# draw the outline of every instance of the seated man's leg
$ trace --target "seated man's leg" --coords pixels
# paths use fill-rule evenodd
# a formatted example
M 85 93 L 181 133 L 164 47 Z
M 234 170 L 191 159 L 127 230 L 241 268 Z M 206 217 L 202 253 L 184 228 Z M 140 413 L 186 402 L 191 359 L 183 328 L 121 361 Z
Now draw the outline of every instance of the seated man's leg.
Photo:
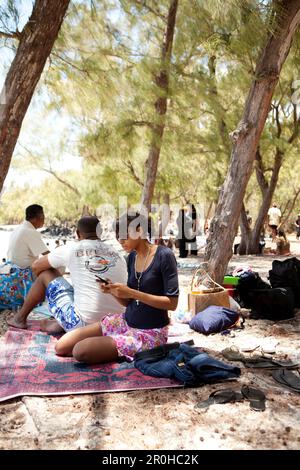
M 77 328 L 83 327 L 85 325 L 80 316 L 76 311 L 74 304 L 74 290 L 71 284 L 69 284 L 67 280 L 61 276 L 59 276 L 49 283 L 46 292 L 46 298 L 48 301 L 50 311 L 57 323 L 53 330 L 53 322 L 44 322 L 40 325 L 43 330 L 51 333 L 63 331 L 67 332 Z
M 18 312 L 7 320 L 8 325 L 18 328 L 22 329 L 26 329 L 27 325 L 26 321 L 28 316 L 34 307 L 42 301 L 44 300 L 45 294 L 48 284 L 56 278 L 60 276 L 60 274 L 57 270 L 53 269 L 49 269 L 41 273 L 37 278 L 30 289 L 22 307 Z

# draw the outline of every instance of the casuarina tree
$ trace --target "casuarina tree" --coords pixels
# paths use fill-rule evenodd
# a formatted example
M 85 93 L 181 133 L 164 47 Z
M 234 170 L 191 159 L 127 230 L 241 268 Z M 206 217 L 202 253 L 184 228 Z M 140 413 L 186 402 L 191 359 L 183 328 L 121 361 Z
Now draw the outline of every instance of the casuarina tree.
M 226 270 L 228 263 L 232 255 L 232 246 L 237 229 L 247 184 L 251 175 L 253 165 L 259 142 L 270 108 L 272 97 L 283 65 L 288 55 L 294 35 L 299 25 L 300 19 L 300 0 L 273 0 L 272 5 L 272 10 L 270 30 L 264 47 L 261 52 L 257 64 L 254 77 L 247 98 L 242 119 L 236 130 L 231 134 L 233 141 L 233 146 L 229 168 L 223 185 L 221 189 L 215 215 L 212 221 L 205 254 L 205 258 L 209 263 L 210 269 L 216 280 L 221 283 Z
M 15 39 L 19 41 L 18 47 L 13 61 L 10 67 L 1 93 L 0 110 L 0 191 L 2 190 L 3 184 L 10 166 L 11 159 L 16 145 L 23 121 L 35 90 L 60 29 L 62 23 L 68 7 L 70 0 L 36 0 L 33 9 L 32 13 L 22 32 L 17 31 L 10 33 L 4 32 L 0 32 L 0 37 Z

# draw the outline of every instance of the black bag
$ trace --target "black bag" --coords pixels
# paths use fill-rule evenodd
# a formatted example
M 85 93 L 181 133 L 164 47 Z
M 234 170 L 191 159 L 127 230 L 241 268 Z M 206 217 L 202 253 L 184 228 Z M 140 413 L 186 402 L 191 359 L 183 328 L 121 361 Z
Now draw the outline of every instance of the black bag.
M 239 283 L 237 287 L 237 291 L 239 298 L 239 304 L 244 308 L 253 308 L 254 297 L 250 294 L 254 291 L 271 289 L 271 286 L 266 282 L 261 279 L 258 273 L 251 272 L 247 272 L 240 275 Z
M 295 306 L 300 308 L 300 262 L 297 258 L 293 257 L 294 258 L 289 258 L 283 261 L 274 260 L 272 264 L 272 270 L 269 271 L 269 279 L 271 284 L 273 288 L 291 288 L 293 292 L 295 299 Z
M 291 288 L 276 288 L 272 289 L 252 291 L 249 294 L 252 304 L 252 308 L 250 318 L 255 319 L 267 319 L 277 321 L 292 318 L 294 315 L 295 301 L 293 292 Z

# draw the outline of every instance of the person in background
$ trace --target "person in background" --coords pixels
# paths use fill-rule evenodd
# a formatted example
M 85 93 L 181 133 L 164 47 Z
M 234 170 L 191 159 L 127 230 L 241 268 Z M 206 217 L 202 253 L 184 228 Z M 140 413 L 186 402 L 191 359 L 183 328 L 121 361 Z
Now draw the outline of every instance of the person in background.
M 179 258 L 186 258 L 188 255 L 188 244 L 190 241 L 190 236 L 192 229 L 192 220 L 188 214 L 188 209 L 186 206 L 179 210 L 178 216 L 176 222 L 177 222 L 178 232 Z
M 265 235 L 264 236 L 264 231 L 262 231 L 260 235 L 259 244 L 259 254 L 263 254 L 265 246 L 266 246 Z
M 296 230 L 296 239 L 299 240 L 300 234 L 300 214 L 298 214 L 297 219 L 295 222 Z
M 45 255 L 49 253 L 49 249 L 42 240 L 41 234 L 36 230 L 43 227 L 45 218 L 42 206 L 35 204 L 26 208 L 25 214 L 26 220 L 18 227 L 13 232 L 10 238 L 7 256 L 8 261 L 22 269 L 24 269 L 32 266 L 33 262 L 37 260 L 40 254 Z
M 197 212 L 195 207 L 194 204 L 190 204 L 189 216 L 191 217 L 192 223 L 192 230 L 191 237 L 189 242 L 191 245 L 191 255 L 196 256 L 198 255 L 197 242 L 196 236 L 198 231 L 198 221 Z
M 42 240 L 41 233 L 36 230 L 40 228 L 44 225 L 44 214 L 42 206 L 35 204 L 26 208 L 25 213 L 26 220 L 14 230 L 10 237 L 7 255 L 7 266 L 9 266 L 9 274 L 0 276 L 0 303 L 3 308 L 13 310 L 22 305 L 26 296 L 32 285 L 35 279 L 32 267 L 33 263 L 38 259 L 39 255 L 49 253 L 49 246 L 45 245 Z
M 281 218 L 281 212 L 276 203 L 275 202 L 271 208 L 269 208 L 268 215 L 268 223 L 269 227 L 271 230 L 271 235 L 274 240 L 277 235 L 277 230 L 280 224 Z
M 290 242 L 287 240 L 285 232 L 281 229 L 280 230 L 279 228 L 277 237 L 275 238 L 276 246 L 275 254 L 280 255 L 290 255 Z

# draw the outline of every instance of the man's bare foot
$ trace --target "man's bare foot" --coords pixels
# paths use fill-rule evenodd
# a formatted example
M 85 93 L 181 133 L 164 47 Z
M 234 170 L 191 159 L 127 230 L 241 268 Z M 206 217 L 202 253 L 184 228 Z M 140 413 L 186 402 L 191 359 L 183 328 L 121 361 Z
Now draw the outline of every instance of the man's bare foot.
M 17 313 L 10 316 L 6 319 L 8 325 L 19 329 L 27 329 L 28 326 L 25 320 Z
M 64 332 L 64 329 L 54 320 L 44 320 L 40 321 L 40 331 L 42 331 L 46 332 L 50 334 L 60 333 Z

